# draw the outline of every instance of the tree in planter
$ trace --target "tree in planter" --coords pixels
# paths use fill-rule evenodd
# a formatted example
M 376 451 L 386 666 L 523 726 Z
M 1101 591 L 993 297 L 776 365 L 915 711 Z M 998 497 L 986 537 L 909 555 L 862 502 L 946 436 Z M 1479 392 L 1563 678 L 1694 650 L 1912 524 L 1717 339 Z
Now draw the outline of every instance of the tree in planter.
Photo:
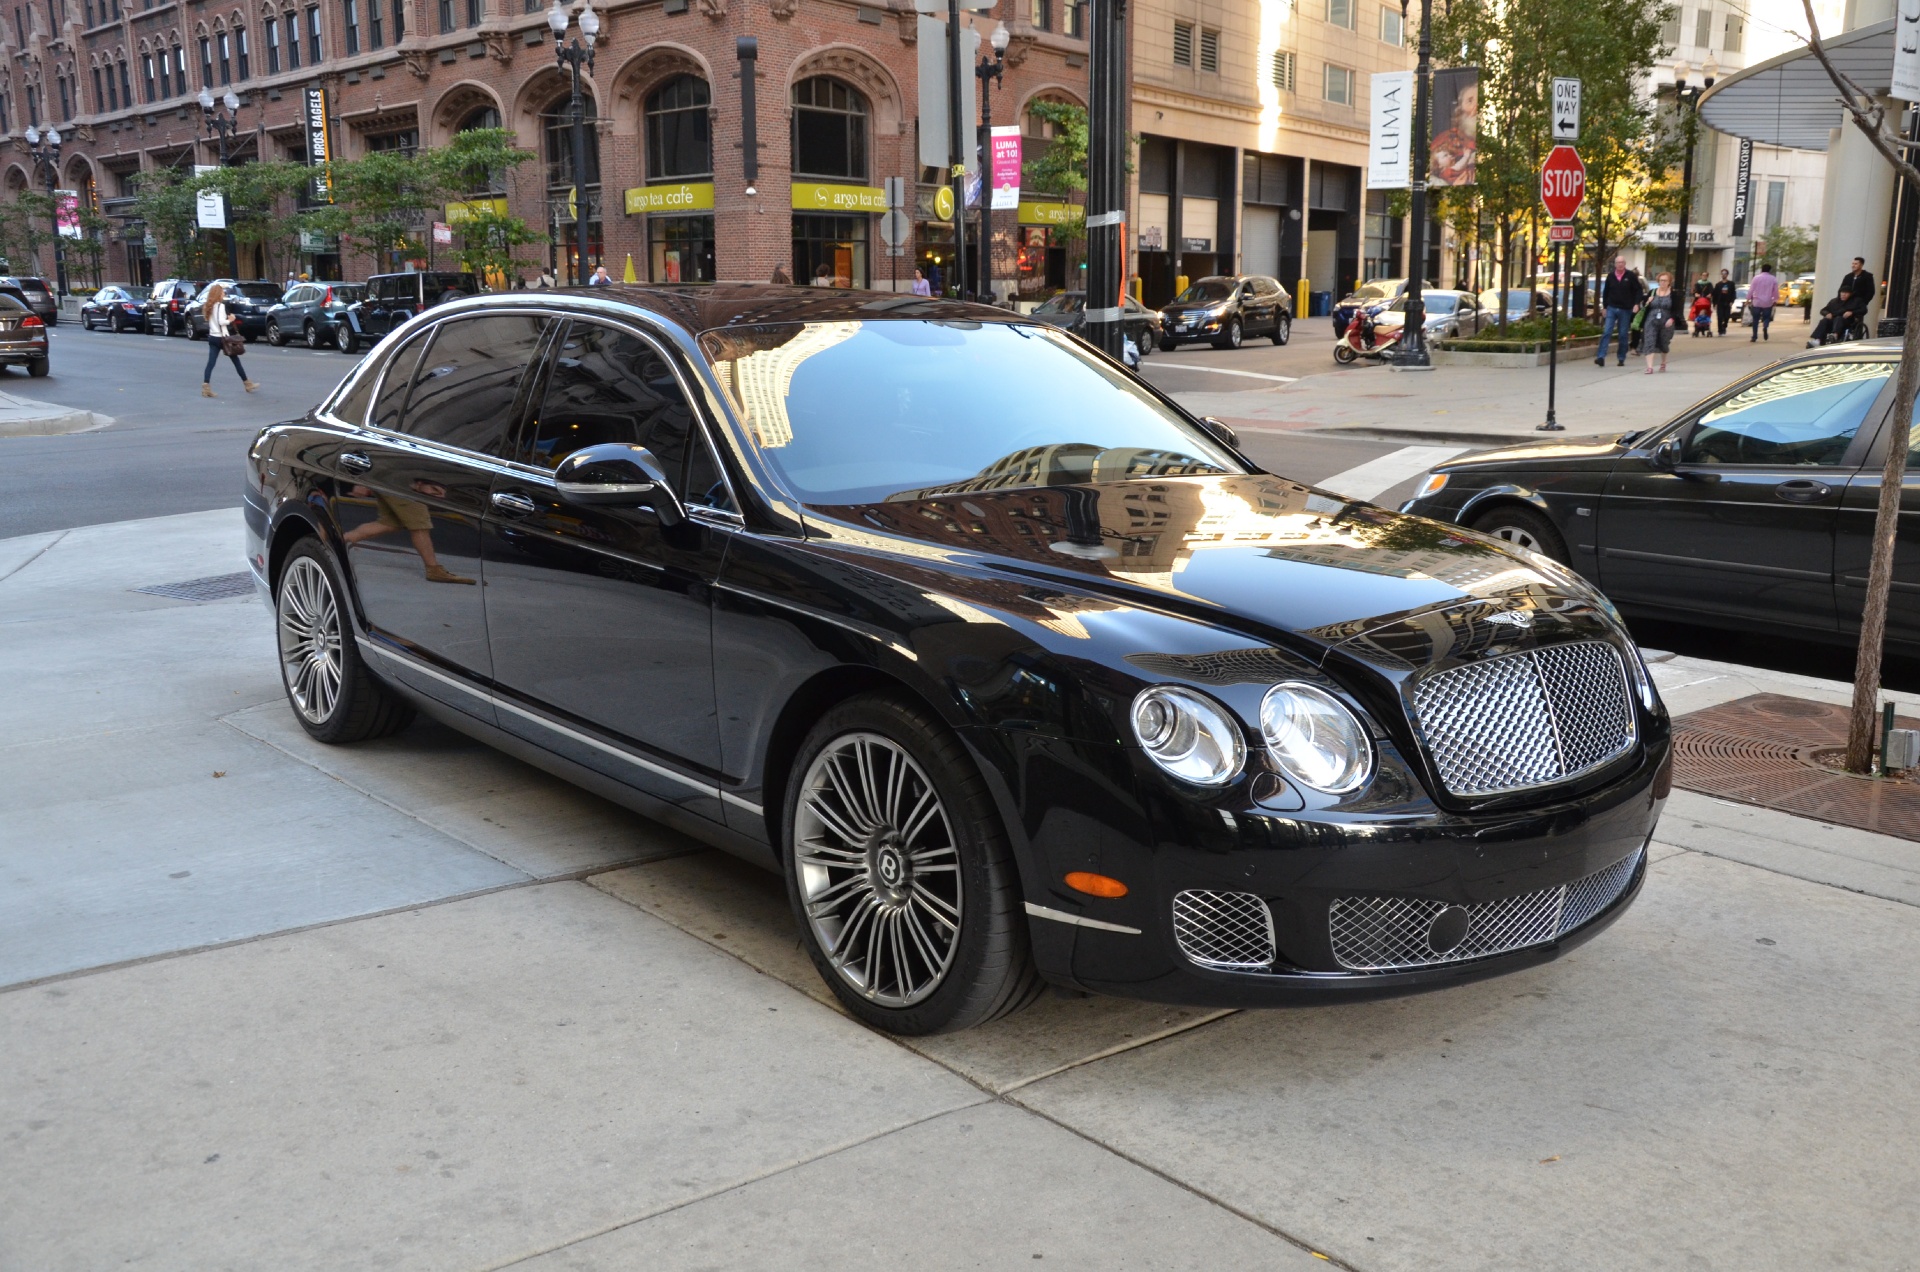
M 1917 239 L 1908 290 L 1902 352 L 1887 429 L 1886 456 L 1880 480 L 1864 606 L 1862 613 L 1845 764 L 1849 772 L 1871 773 L 1887 615 L 1916 394 L 1920 392 L 1920 243 Z M 1801 0 L 1808 22 L 1808 48 L 1833 83 L 1848 119 L 1903 179 L 1920 189 L 1920 168 L 1906 157 L 1907 142 L 1898 127 L 1899 115 L 1889 120 L 1885 106 L 1836 67 L 1824 47 L 1811 0 Z
M 521 218 L 496 211 L 491 202 L 506 188 L 508 175 L 516 167 L 534 158 L 531 152 L 514 148 L 512 134 L 504 129 L 472 129 L 455 134 L 446 145 L 423 155 L 446 201 L 465 205 L 457 221 L 449 208 L 449 220 L 457 239 L 455 254 L 463 269 L 487 279 L 508 280 L 517 263 L 515 248 L 548 241 Z
M 490 208 L 481 207 L 451 225 L 456 237 L 456 255 L 461 268 L 495 285 L 510 286 L 513 272 L 521 263 L 515 256 L 515 248 L 547 241 L 545 236 L 535 233 L 521 218 L 497 213 Z
M 1089 163 L 1089 123 L 1086 109 L 1073 104 L 1041 100 L 1029 105 L 1029 113 L 1052 126 L 1053 136 L 1039 155 L 1024 162 L 1023 190 L 1050 196 L 1069 203 L 1072 209 L 1067 222 L 1050 227 L 1055 240 L 1067 249 L 1068 278 L 1073 278 L 1076 261 L 1084 254 L 1085 228 L 1084 198 L 1088 183 Z
M 312 168 L 281 159 L 224 167 L 197 176 L 191 183 L 195 191 L 214 190 L 226 196 L 229 209 L 229 231 L 234 237 L 243 266 L 257 251 L 264 258 L 265 278 L 279 278 L 295 253 L 298 232 L 307 216 L 297 208 L 298 196 L 312 178 Z
M 193 176 L 169 167 L 138 174 L 135 178 L 134 214 L 146 224 L 147 230 L 170 254 L 172 272 L 186 277 L 205 278 L 224 270 L 225 256 L 199 233 L 197 217 L 197 188 Z
M 102 273 L 107 237 L 113 226 L 112 220 L 84 203 L 77 210 L 77 222 L 82 236 L 69 241 L 68 252 L 70 260 L 91 278 L 93 287 L 97 289 L 103 284 Z
M 436 211 L 441 200 L 441 184 L 432 167 L 417 156 L 398 151 L 377 151 L 355 160 L 334 163 L 330 167 L 334 203 L 307 214 L 310 226 L 339 236 L 344 246 L 372 259 L 374 274 L 390 270 L 392 252 L 411 258 L 425 256 L 424 231 L 431 211 Z

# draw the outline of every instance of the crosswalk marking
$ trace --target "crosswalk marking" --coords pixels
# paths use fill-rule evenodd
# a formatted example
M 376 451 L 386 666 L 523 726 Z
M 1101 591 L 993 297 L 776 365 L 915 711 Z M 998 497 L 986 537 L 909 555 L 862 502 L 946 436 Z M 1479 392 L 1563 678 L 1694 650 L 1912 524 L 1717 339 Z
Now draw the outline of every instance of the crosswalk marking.
M 1406 446 L 1316 483 L 1321 487 L 1353 499 L 1370 500 L 1399 484 L 1466 450 L 1458 446 Z

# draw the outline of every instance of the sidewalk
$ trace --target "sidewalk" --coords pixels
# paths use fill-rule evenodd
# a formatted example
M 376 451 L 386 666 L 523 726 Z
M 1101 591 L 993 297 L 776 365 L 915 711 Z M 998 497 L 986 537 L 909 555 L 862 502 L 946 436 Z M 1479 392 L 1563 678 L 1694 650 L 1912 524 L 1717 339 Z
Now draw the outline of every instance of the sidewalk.
M 46 436 L 88 431 L 109 426 L 114 422 L 111 417 L 94 412 L 74 409 L 0 391 L 0 438 L 15 436 Z
M 269 617 L 251 594 L 197 604 L 132 590 L 239 571 L 239 514 L 216 511 L 0 541 L 0 813 L 0 1034 L 8 1043 L 0 1116 L 0 1268 L 566 1269 L 1005 1267 L 1402 1270 L 1674 1267 L 1915 1266 L 1920 1100 L 1907 1076 L 1920 1041 L 1920 846 L 1675 792 L 1639 903 L 1606 934 L 1554 964 L 1440 994 L 1327 1009 L 1233 1013 L 1054 995 L 996 1026 L 907 1045 L 871 1033 L 837 1011 L 803 955 L 781 883 L 425 721 L 376 745 L 322 748 L 295 727 L 279 694 Z M 1765 690 L 1844 701 L 1846 686 L 1655 654 L 1654 674 L 1677 712 Z

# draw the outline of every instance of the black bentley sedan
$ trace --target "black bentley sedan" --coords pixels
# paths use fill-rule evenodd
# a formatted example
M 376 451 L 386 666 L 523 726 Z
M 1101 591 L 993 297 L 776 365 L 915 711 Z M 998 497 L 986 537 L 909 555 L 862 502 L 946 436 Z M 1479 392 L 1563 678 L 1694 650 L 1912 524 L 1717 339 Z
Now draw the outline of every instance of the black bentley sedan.
M 1196 419 L 1073 336 L 997 309 L 887 294 L 760 286 L 618 287 L 455 300 L 402 324 L 309 416 L 264 428 L 252 444 L 245 502 L 249 563 L 273 612 L 291 709 L 315 739 L 345 744 L 399 730 L 417 710 L 784 875 L 803 939 L 822 975 L 854 1015 L 901 1034 L 957 1029 L 1018 1009 L 1050 984 L 1165 1001 L 1257 1005 L 1390 995 L 1544 962 L 1617 918 L 1642 885 L 1646 847 L 1669 785 L 1669 720 L 1633 644 L 1606 602 L 1566 569 L 1481 535 L 1375 508 L 1260 471 L 1222 425 Z
M 1752 372 L 1656 427 L 1484 452 L 1436 468 L 1403 511 L 1466 525 L 1563 562 L 1597 584 L 1621 609 L 1650 617 L 1851 644 L 1861 615 L 1899 354 L 1897 342 L 1860 342 L 1803 354 Z M 1920 650 L 1920 445 L 1909 456 L 1888 626 L 1888 641 L 1904 653 Z

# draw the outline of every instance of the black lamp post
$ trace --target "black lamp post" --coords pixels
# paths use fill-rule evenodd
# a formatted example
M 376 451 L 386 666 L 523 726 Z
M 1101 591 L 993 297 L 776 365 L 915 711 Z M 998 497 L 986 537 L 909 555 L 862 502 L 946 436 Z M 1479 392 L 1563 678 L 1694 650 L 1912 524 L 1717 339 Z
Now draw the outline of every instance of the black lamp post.
M 580 37 L 569 43 L 565 42 L 569 19 L 561 0 L 554 0 L 547 14 L 548 24 L 554 35 L 557 62 L 571 72 L 571 94 L 570 103 L 575 245 L 575 262 L 572 274 L 573 285 L 580 284 L 586 256 L 586 226 L 589 210 L 586 173 L 584 102 L 582 91 L 583 67 L 590 72 L 594 62 L 594 45 L 601 26 L 600 19 L 588 0 L 577 16 Z
M 1717 74 L 1717 65 L 1711 57 L 1703 68 L 1704 86 L 1695 88 L 1688 83 L 1690 66 L 1683 60 L 1674 67 L 1676 99 L 1685 112 L 1682 122 L 1686 135 L 1686 146 L 1683 167 L 1682 198 L 1679 213 L 1675 277 L 1675 294 L 1691 298 L 1692 282 L 1688 274 L 1689 226 L 1694 155 L 1698 127 L 1697 120 L 1698 101 L 1703 92 L 1714 84 Z
M 1405 314 L 1400 347 L 1394 359 L 1395 365 L 1408 368 L 1426 368 L 1432 366 L 1425 338 L 1425 313 L 1422 295 L 1427 223 L 1427 181 L 1430 155 L 1431 43 L 1431 0 L 1421 0 L 1412 153 L 1409 253 Z M 1401 0 L 1403 28 L 1408 16 L 1408 0 Z
M 58 159 L 62 140 L 57 129 L 51 127 L 43 134 L 35 127 L 30 126 L 24 134 L 31 156 L 43 167 L 47 190 L 54 207 L 52 215 L 56 272 L 56 288 L 62 298 L 69 290 L 63 237 L 60 232 L 57 186 L 58 176 Z
M 218 104 L 224 108 L 224 113 L 216 109 L 216 102 L 208 89 L 203 86 L 198 95 L 198 103 L 202 109 L 209 136 L 217 141 L 219 165 L 224 168 L 229 165 L 231 140 L 239 128 L 237 114 L 240 103 L 236 95 L 229 90 Z M 238 280 L 237 239 L 230 224 L 226 230 L 229 247 L 229 277 Z
M 1003 79 L 1005 51 L 1010 42 L 1010 34 L 1002 21 L 996 27 L 989 40 L 994 55 L 990 58 L 983 56 L 974 70 L 980 84 L 981 126 L 980 138 L 983 166 L 980 217 L 979 286 L 976 298 L 988 304 L 992 301 L 991 267 L 992 263 L 991 234 L 991 123 L 990 90 L 993 83 Z

